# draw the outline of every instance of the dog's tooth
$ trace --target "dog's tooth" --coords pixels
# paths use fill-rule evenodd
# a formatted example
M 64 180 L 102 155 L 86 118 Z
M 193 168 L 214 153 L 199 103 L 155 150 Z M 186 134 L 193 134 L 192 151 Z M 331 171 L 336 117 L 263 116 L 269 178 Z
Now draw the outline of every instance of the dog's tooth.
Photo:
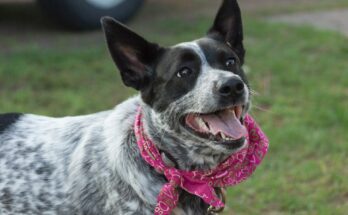
M 200 128 L 204 129 L 205 130 L 209 130 L 206 125 L 206 124 L 201 117 L 197 116 L 196 119 L 196 121 Z
M 223 139 L 227 139 L 225 134 L 221 132 L 220 131 L 221 136 Z
M 243 107 L 241 106 L 239 106 L 239 118 L 241 118 L 243 111 Z
M 208 123 L 205 122 L 204 124 L 205 124 L 207 130 L 210 131 L 210 127 Z
M 200 119 L 202 118 L 198 116 L 194 118 L 196 119 L 195 120 L 198 125 L 201 126 L 202 119 Z
M 229 111 L 234 114 L 236 114 L 236 107 L 232 108 L 229 110 Z
M 242 112 L 243 111 L 242 106 L 236 106 L 234 109 L 235 115 L 237 118 L 241 118 Z
M 238 116 L 238 106 L 235 106 L 234 109 L 234 113 L 237 118 Z
M 218 138 L 223 139 L 222 137 L 222 133 L 220 132 L 215 135 L 218 137 Z

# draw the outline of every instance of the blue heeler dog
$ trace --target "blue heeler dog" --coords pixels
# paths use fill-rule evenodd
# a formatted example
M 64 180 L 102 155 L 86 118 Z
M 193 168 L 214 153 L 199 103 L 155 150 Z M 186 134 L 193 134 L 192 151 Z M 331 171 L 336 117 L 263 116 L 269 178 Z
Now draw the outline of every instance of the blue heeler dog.
M 157 196 L 161 188 L 166 181 L 163 175 L 159 174 L 142 159 L 135 141 L 133 126 L 136 112 L 140 105 L 143 109 L 146 132 L 157 145 L 167 163 L 180 169 L 189 170 L 197 169 L 204 170 L 213 168 L 245 144 L 244 138 L 238 138 L 238 130 L 250 105 L 250 90 L 242 66 L 244 61 L 243 32 L 241 15 L 237 0 L 224 0 L 213 25 L 203 38 L 169 47 L 163 47 L 149 42 L 112 18 L 105 17 L 101 21 L 111 55 L 121 74 L 124 84 L 139 90 L 139 95 L 129 99 L 109 111 L 83 116 L 56 118 L 26 114 L 0 114 L 0 215 L 36 214 L 65 214 L 102 215 L 153 214 Z M 206 204 L 199 198 L 182 191 L 180 195 L 179 205 L 173 214 L 186 215 L 208 214 Z

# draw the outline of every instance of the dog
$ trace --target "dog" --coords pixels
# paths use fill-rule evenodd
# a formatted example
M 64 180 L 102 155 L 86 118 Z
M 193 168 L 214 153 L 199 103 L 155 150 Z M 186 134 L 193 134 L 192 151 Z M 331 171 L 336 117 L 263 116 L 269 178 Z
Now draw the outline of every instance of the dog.
M 171 47 L 165 47 L 149 42 L 122 24 L 109 17 L 104 17 L 101 21 L 110 53 L 120 72 L 124 84 L 139 91 L 139 95 L 131 98 L 118 105 L 112 110 L 84 116 L 57 118 L 27 114 L 12 113 L 0 115 L 0 215 L 39 214 L 63 214 L 104 215 L 153 214 L 156 204 L 156 199 L 166 180 L 164 176 L 146 163 L 139 152 L 133 127 L 138 108 L 142 110 L 146 134 L 155 142 L 165 162 L 170 165 L 182 170 L 208 170 L 214 168 L 232 154 L 244 147 L 245 139 L 240 136 L 240 128 L 251 104 L 250 88 L 242 67 L 244 63 L 245 51 L 243 44 L 243 29 L 240 9 L 236 0 L 224 0 L 212 26 L 205 36 L 194 41 L 181 43 Z M 207 214 L 208 205 L 199 198 L 181 190 L 178 205 L 172 213 L 179 215 Z

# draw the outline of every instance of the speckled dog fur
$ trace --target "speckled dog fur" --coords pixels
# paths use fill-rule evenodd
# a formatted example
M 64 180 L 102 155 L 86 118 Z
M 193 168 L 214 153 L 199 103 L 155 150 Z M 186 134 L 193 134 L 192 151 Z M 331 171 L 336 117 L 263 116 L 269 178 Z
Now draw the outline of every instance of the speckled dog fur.
M 143 160 L 139 152 L 133 130 L 133 125 L 138 107 L 142 107 L 146 132 L 154 141 L 159 149 L 177 168 L 189 170 L 214 168 L 228 156 L 243 146 L 245 142 L 237 142 L 228 146 L 220 145 L 212 140 L 202 138 L 191 133 L 181 123 L 182 117 L 189 113 L 208 113 L 237 105 L 244 105 L 244 116 L 250 105 L 250 90 L 245 76 L 241 67 L 244 61 L 243 34 L 239 7 L 236 0 L 225 0 L 212 27 L 204 38 L 166 48 L 148 42 L 121 24 L 110 18 L 104 18 L 102 22 L 109 49 L 126 85 L 139 90 L 140 94 L 120 104 L 112 110 L 85 116 L 55 118 L 26 114 L 0 114 L 0 215 L 41 214 L 49 215 L 53 214 L 110 215 L 153 214 L 158 193 L 166 180 Z M 179 215 L 188 215 L 207 214 L 208 206 L 200 199 L 181 190 L 179 204 L 173 213 Z M 215 90 L 224 84 L 228 80 L 243 83 L 243 93 L 237 96 L 223 97 Z M 190 73 L 177 73 L 183 69 L 182 65 L 191 69 Z

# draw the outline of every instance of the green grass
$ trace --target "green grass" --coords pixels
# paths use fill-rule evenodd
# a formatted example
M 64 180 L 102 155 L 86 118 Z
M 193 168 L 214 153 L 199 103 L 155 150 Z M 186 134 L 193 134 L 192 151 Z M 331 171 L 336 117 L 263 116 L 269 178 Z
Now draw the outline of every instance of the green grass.
M 85 114 L 91 112 L 108 108 L 123 100 L 129 94 L 130 90 L 122 87 L 120 79 L 116 74 L 116 70 L 104 48 L 100 47 L 86 50 L 72 50 L 68 51 L 50 50 L 43 51 L 39 49 L 35 48 L 20 51 L 1 57 L 0 62 L 0 97 L 2 98 L 0 102 L 0 112 L 12 111 L 29 112 L 34 112 L 40 114 L 63 115 Z
M 259 93 L 254 99 L 254 106 L 252 113 L 270 138 L 270 151 L 262 164 L 250 180 L 236 187 L 229 189 L 228 207 L 227 214 L 345 214 L 348 209 L 348 169 L 346 165 L 348 161 L 348 111 L 348 40 L 338 34 L 311 29 L 307 27 L 292 27 L 284 25 L 269 24 L 252 19 L 245 20 L 247 56 L 247 64 L 250 69 L 249 77 L 253 89 Z M 18 111 L 59 116 L 91 113 L 111 108 L 135 92 L 123 86 L 102 41 L 94 45 L 83 46 L 79 49 L 66 47 L 43 48 L 33 43 L 19 46 L 12 50 L 0 53 L 0 112 Z M 144 31 L 147 37 L 168 45 L 202 36 L 212 21 L 206 17 L 199 17 L 188 23 L 173 18 L 157 21 Z

